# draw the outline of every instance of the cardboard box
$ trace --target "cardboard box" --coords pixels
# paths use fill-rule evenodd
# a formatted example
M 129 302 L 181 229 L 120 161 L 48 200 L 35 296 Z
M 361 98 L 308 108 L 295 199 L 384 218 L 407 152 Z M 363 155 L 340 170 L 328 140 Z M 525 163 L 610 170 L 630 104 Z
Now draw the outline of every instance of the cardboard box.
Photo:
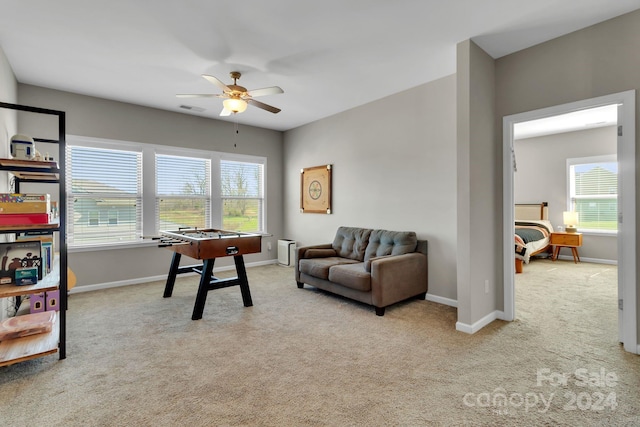
M 47 214 L 51 212 L 50 194 L 35 194 L 13 193 L 0 193 L 0 214 L 6 214 L 29 213 L 43 213 Z
M 59 297 L 60 293 L 58 289 L 54 291 L 49 291 L 45 293 L 46 307 L 46 311 L 59 311 Z
M 15 241 L 17 242 L 0 243 L 0 284 L 16 284 L 16 270 L 21 268 L 32 267 L 37 268 L 37 277 L 40 281 L 43 276 L 43 266 L 41 254 L 41 241 Z
M 32 294 L 29 299 L 30 301 L 30 313 L 33 313 L 44 312 L 46 307 L 45 302 L 45 295 L 44 293 L 40 293 L 38 294 Z
M 15 285 L 30 285 L 37 284 L 38 280 L 38 271 L 37 267 L 24 267 L 15 269 Z

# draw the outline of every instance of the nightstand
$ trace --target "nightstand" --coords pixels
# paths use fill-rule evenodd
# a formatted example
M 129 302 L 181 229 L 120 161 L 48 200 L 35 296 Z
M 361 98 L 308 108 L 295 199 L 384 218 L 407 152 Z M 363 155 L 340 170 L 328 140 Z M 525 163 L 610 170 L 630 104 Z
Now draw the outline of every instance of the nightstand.
M 578 247 L 582 246 L 582 233 L 552 232 L 550 239 L 550 244 L 554 246 L 552 260 L 556 260 L 558 256 L 559 252 L 562 247 L 567 247 L 571 248 L 575 264 L 580 261 L 578 251 Z

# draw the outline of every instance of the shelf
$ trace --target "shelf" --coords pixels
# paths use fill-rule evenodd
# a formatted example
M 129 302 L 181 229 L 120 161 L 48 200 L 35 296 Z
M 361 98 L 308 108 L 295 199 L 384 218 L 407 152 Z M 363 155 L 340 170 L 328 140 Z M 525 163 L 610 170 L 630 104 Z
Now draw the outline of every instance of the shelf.
M 59 178 L 59 168 L 57 162 L 52 162 L 36 161 L 16 159 L 0 159 L 0 170 L 8 171 L 18 178 L 26 181 L 31 180 L 51 182 L 58 182 Z
M 57 144 L 59 162 L 18 159 L 0 158 L 0 171 L 5 171 L 12 182 L 15 193 L 20 193 L 21 183 L 57 184 L 60 198 L 59 205 L 60 218 L 45 224 L 0 225 L 0 234 L 38 232 L 42 234 L 51 234 L 58 233 L 61 241 L 61 252 L 56 256 L 51 271 L 34 285 L 19 286 L 15 285 L 0 285 L 0 298 L 14 298 L 18 301 L 20 296 L 56 290 L 61 290 L 59 297 L 60 311 L 56 313 L 52 332 L 0 342 L 0 366 L 5 366 L 58 352 L 59 359 L 66 359 L 66 324 L 68 261 L 66 246 L 66 231 L 65 217 L 66 211 L 65 188 L 65 148 L 66 144 L 65 127 L 66 113 L 62 111 L 8 103 L 0 102 L 0 108 L 57 117 L 57 140 L 34 138 L 35 142 L 53 143 Z M 26 305 L 18 310 L 21 312 L 29 311 Z
M 60 270 L 58 260 L 57 256 L 50 273 L 45 276 L 34 285 L 22 285 L 8 284 L 0 285 L 0 298 L 13 297 L 50 291 L 55 290 L 59 288 L 60 274 Z
M 60 316 L 57 312 L 51 332 L 33 335 L 25 337 L 2 341 L 0 343 L 0 367 L 5 366 L 56 353 L 58 349 L 60 325 L 59 326 Z
M 57 218 L 55 221 L 47 224 L 36 224 L 14 225 L 0 225 L 0 233 L 16 233 L 32 231 L 58 231 L 60 226 L 59 220 Z

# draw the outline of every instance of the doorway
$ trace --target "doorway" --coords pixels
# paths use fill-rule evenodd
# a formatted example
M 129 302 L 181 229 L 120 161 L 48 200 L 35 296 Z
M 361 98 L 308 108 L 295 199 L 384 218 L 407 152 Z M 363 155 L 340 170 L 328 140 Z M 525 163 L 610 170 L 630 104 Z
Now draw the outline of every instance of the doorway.
M 638 354 L 637 338 L 636 290 L 635 198 L 635 90 L 624 92 L 503 117 L 503 173 L 504 267 L 504 320 L 511 321 L 515 319 L 515 269 L 513 259 L 514 190 L 514 153 L 513 148 L 514 128 L 516 124 L 583 110 L 610 105 L 618 105 L 618 151 L 619 184 L 618 207 L 618 286 L 619 309 L 618 313 L 619 337 L 626 351 Z

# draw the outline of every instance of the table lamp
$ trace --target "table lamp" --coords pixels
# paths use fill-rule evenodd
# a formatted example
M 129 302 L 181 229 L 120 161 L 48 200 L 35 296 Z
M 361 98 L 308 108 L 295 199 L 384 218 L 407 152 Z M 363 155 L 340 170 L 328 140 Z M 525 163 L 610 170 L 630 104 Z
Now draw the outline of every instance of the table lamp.
M 563 221 L 565 225 L 565 231 L 568 233 L 576 233 L 577 231 L 576 225 L 578 224 L 578 212 L 566 211 L 564 212 L 563 213 Z

